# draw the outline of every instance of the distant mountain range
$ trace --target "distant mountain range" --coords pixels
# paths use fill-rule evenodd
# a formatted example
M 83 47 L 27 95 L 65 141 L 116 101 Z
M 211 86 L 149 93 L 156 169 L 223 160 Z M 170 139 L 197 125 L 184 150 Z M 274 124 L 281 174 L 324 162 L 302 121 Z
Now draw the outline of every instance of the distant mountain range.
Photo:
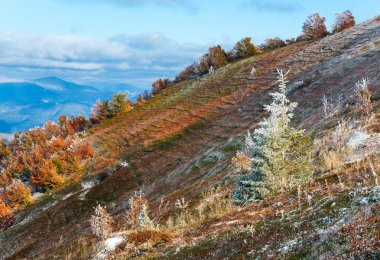
M 88 116 L 90 112 L 91 108 L 98 99 L 103 100 L 110 99 L 112 94 L 116 92 L 128 92 L 133 101 L 141 90 L 137 87 L 127 84 L 113 84 L 100 89 L 91 86 L 81 85 L 63 80 L 55 77 L 48 77 L 34 80 L 26 80 L 22 82 L 14 82 L 0 83 L 0 133 L 11 133 L 19 131 L 23 131 L 33 127 L 42 125 L 45 121 L 55 121 L 60 115 L 75 116 L 81 115 Z

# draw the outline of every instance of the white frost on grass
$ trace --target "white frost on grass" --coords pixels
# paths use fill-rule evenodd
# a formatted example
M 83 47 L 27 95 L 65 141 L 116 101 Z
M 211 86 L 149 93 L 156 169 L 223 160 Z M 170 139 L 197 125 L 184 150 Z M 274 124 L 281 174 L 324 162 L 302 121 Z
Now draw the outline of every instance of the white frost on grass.
M 85 199 L 85 195 L 89 192 L 91 188 L 98 184 L 100 182 L 97 180 L 89 180 L 85 181 L 82 181 L 81 184 L 82 188 L 82 192 L 80 193 L 79 198 L 80 200 L 84 200 Z
M 352 134 L 349 139 L 347 145 L 355 149 L 357 149 L 365 145 L 366 141 L 371 137 L 368 134 L 362 131 L 357 131 Z
M 291 240 L 286 242 L 278 251 L 284 253 L 285 253 L 292 249 L 297 245 L 298 241 L 295 239 L 296 240 Z
M 74 194 L 75 193 L 71 192 L 67 194 L 62 197 L 62 200 L 65 200 Z
M 44 211 L 50 208 L 51 207 L 56 205 L 57 203 L 57 201 L 55 200 L 51 202 L 50 202 L 42 208 L 42 211 Z
M 86 189 L 83 191 L 82 192 L 79 196 L 80 201 L 81 200 L 85 200 L 85 197 L 86 195 L 89 191 L 89 189 Z
M 109 251 L 111 251 L 115 250 L 116 247 L 124 241 L 123 237 L 119 236 L 115 236 L 117 237 L 108 238 L 105 242 L 106 249 Z
M 45 195 L 45 194 L 40 192 L 37 192 L 33 193 L 31 197 L 35 200 L 36 200 Z
M 122 161 L 124 162 L 120 162 L 120 166 L 124 167 L 128 167 L 129 165 L 130 164 L 126 161 Z
M 91 188 L 95 186 L 98 182 L 97 180 L 87 180 L 89 181 L 85 181 L 81 182 L 81 185 L 84 190 L 90 189 Z

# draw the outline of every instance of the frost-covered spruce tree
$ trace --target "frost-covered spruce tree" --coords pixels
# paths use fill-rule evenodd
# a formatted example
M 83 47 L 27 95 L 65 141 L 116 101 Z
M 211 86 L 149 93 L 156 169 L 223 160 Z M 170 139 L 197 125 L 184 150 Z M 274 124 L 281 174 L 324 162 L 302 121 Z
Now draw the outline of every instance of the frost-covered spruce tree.
M 243 160 L 249 164 L 249 173 L 240 175 L 237 181 L 239 189 L 234 191 L 234 198 L 236 203 L 241 204 L 272 195 L 291 190 L 298 186 L 310 181 L 312 174 L 309 168 L 309 161 L 311 150 L 309 136 L 304 136 L 304 130 L 299 130 L 290 126 L 290 122 L 293 116 L 293 112 L 297 104 L 289 101 L 286 95 L 286 75 L 282 71 L 278 71 L 279 77 L 279 91 L 270 94 L 273 98 L 272 104 L 265 106 L 265 110 L 269 112 L 270 116 L 262 121 L 259 128 L 255 130 L 252 136 L 249 132 L 246 136 L 244 150 L 237 152 L 241 158 L 243 153 L 249 160 Z M 236 156 L 233 161 L 236 166 Z
M 111 226 L 113 221 L 111 215 L 107 212 L 105 208 L 98 204 L 96 208 L 95 209 L 95 215 L 92 215 L 90 220 L 91 226 L 93 233 L 97 238 L 105 240 L 109 237 L 112 232 L 112 226 Z

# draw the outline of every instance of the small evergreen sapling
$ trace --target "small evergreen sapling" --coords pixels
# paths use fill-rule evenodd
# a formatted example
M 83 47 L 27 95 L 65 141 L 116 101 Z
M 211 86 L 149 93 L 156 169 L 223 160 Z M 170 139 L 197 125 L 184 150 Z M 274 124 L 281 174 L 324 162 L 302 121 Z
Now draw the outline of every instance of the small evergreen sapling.
M 255 76 L 256 74 L 256 68 L 253 66 L 250 73 L 251 76 Z
M 151 219 L 149 217 L 148 206 L 148 202 L 146 198 L 142 192 L 140 191 L 141 192 L 136 193 L 128 199 L 129 208 L 126 212 L 125 214 L 125 218 L 128 230 L 129 229 L 139 229 L 143 230 L 145 229 L 152 228 L 153 227 L 153 223 Z
M 98 204 L 96 208 L 95 209 L 95 214 L 91 216 L 90 222 L 91 224 L 91 228 L 94 235 L 99 239 L 106 240 L 112 233 L 112 223 L 113 221 L 111 215 L 107 212 L 105 208 Z
M 149 216 L 148 209 L 146 204 L 143 204 L 141 210 L 140 214 L 138 219 L 139 227 L 141 230 L 149 229 L 153 227 L 153 224 Z
M 215 70 L 213 66 L 210 66 L 209 71 L 209 75 L 211 75 L 215 73 Z
M 369 79 L 363 77 L 362 81 L 357 82 L 355 89 L 356 99 L 356 103 L 357 107 L 363 111 L 367 116 L 370 116 L 372 109 L 372 103 L 371 99 L 372 93 L 369 86 Z
M 249 168 L 249 172 L 240 176 L 237 181 L 238 189 L 233 192 L 234 198 L 236 203 L 241 204 L 268 196 L 273 195 L 291 190 L 311 180 L 312 174 L 309 168 L 309 160 L 311 152 L 310 141 L 310 136 L 304 136 L 304 130 L 299 130 L 290 126 L 290 122 L 293 116 L 293 112 L 298 104 L 288 101 L 286 94 L 286 74 L 279 70 L 279 91 L 271 94 L 273 100 L 271 104 L 265 106 L 265 110 L 269 112 L 270 116 L 261 122 L 259 128 L 255 130 L 252 136 L 249 132 L 246 136 L 244 149 L 238 152 L 236 157 L 233 160 L 239 171 L 245 171 Z M 248 162 L 248 159 L 242 160 L 243 156 L 250 159 L 251 163 Z M 239 161 L 244 161 L 245 163 L 236 164 Z

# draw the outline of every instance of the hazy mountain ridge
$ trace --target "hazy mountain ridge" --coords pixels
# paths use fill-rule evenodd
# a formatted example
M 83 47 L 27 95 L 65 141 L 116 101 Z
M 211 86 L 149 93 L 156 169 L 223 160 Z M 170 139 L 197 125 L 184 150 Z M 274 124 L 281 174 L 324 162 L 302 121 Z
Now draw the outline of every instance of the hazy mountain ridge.
M 83 115 L 87 117 L 92 107 L 98 99 L 103 100 L 110 99 L 112 94 L 116 92 L 123 91 L 131 92 L 131 99 L 137 95 L 136 87 L 126 84 L 119 84 L 101 89 L 90 86 L 82 85 L 66 81 L 56 77 L 48 77 L 34 80 L 28 80 L 24 82 L 18 82 L 0 83 L 0 133 L 10 133 L 29 129 L 29 128 L 42 125 L 45 121 L 55 121 L 60 115 L 75 116 Z

